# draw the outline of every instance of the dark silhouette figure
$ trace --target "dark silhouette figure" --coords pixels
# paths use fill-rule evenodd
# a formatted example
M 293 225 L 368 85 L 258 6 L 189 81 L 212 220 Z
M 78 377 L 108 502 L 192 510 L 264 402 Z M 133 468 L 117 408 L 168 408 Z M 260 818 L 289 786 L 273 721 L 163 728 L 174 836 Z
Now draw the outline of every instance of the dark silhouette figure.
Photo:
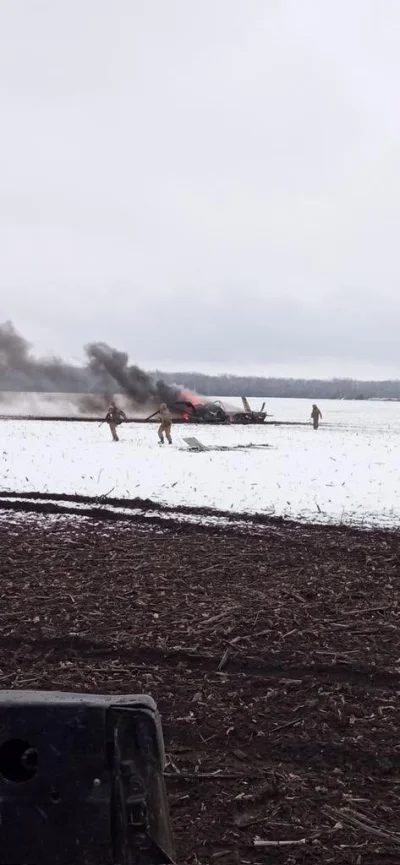
M 311 417 L 313 421 L 313 426 L 315 430 L 318 429 L 319 425 L 319 421 L 322 420 L 322 414 L 317 405 L 314 404 L 312 408 Z

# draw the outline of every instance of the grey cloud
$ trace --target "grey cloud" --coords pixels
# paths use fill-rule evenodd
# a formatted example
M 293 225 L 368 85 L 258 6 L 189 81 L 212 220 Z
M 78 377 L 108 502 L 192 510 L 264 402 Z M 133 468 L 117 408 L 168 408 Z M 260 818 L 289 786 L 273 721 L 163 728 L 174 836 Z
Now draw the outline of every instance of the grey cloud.
M 319 3 L 309 0 L 266 3 L 262 0 L 204 0 L 199 4 L 180 0 L 85 0 L 14 1 L 0 6 L 0 109 L 3 122 L 0 143 L 0 295 L 3 313 L 44 352 L 81 356 L 84 343 L 99 339 L 128 350 L 134 361 L 227 363 L 237 370 L 245 363 L 298 363 L 307 356 L 317 376 L 322 357 L 368 364 L 397 363 L 396 322 L 400 314 L 398 239 L 400 219 L 400 116 L 398 109 L 400 6 L 396 0 Z

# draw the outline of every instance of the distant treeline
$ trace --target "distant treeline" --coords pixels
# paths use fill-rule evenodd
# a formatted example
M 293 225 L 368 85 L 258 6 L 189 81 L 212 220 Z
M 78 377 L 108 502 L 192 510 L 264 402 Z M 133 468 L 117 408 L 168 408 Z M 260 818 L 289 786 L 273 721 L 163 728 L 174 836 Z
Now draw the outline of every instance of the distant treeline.
M 157 372 L 155 376 L 163 378 L 165 382 L 184 387 L 206 396 L 240 397 L 241 396 L 265 398 L 306 398 L 311 400 L 326 399 L 400 399 L 400 381 L 359 381 L 351 379 L 341 379 L 337 378 L 330 380 L 308 379 L 290 379 L 224 375 L 212 376 L 199 373 L 167 373 Z

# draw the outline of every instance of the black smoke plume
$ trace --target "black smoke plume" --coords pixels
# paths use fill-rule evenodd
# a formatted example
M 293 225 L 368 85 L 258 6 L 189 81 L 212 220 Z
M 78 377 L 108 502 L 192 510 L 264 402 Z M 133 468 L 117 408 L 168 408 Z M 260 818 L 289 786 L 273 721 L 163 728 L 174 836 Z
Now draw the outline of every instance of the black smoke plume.
M 179 390 L 165 383 L 161 380 L 156 381 L 147 373 L 135 365 L 128 365 L 128 355 L 124 352 L 119 351 L 102 342 L 88 344 L 85 348 L 89 361 L 89 369 L 95 376 L 106 377 L 118 385 L 121 392 L 129 396 L 133 403 L 141 405 L 151 402 L 165 402 L 171 405 L 179 398 Z
M 135 365 L 129 365 L 127 354 L 119 351 L 101 342 L 95 342 L 86 346 L 87 366 L 77 367 L 65 363 L 59 358 L 37 359 L 31 352 L 31 346 L 15 329 L 11 322 L 0 323 L 0 391 L 83 394 L 79 400 L 79 405 L 84 411 L 101 410 L 115 392 L 129 397 L 132 403 L 138 406 L 163 402 L 172 405 L 179 396 L 179 389 L 165 383 L 161 380 L 156 381 L 148 374 Z
M 0 323 L 0 389 L 12 391 L 26 391 L 49 392 L 53 391 L 66 392 L 81 392 L 85 381 L 84 370 L 65 364 L 60 358 L 36 359 L 31 353 L 31 346 L 28 341 L 17 332 L 11 322 Z

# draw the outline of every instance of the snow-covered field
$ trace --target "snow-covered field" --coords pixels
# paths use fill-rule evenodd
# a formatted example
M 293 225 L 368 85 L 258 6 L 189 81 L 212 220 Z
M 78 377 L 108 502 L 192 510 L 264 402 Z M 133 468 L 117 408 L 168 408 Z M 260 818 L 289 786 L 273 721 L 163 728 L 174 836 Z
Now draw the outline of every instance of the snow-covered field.
M 389 403 L 325 401 L 320 403 L 325 422 L 316 433 L 311 426 L 258 426 L 247 427 L 175 426 L 173 447 L 158 447 L 156 426 L 134 424 L 121 427 L 119 444 L 111 443 L 108 426 L 86 423 L 67 423 L 7 421 L 0 422 L 2 449 L 0 491 L 31 491 L 96 495 L 151 498 L 156 501 L 176 505 L 209 506 L 225 510 L 261 512 L 317 521 L 327 520 L 398 526 L 400 518 L 400 404 Z M 310 416 L 310 402 L 301 400 L 268 400 L 267 409 L 278 420 L 305 421 Z M 205 445 L 271 444 L 270 449 L 194 453 L 186 452 L 183 438 L 195 434 Z

